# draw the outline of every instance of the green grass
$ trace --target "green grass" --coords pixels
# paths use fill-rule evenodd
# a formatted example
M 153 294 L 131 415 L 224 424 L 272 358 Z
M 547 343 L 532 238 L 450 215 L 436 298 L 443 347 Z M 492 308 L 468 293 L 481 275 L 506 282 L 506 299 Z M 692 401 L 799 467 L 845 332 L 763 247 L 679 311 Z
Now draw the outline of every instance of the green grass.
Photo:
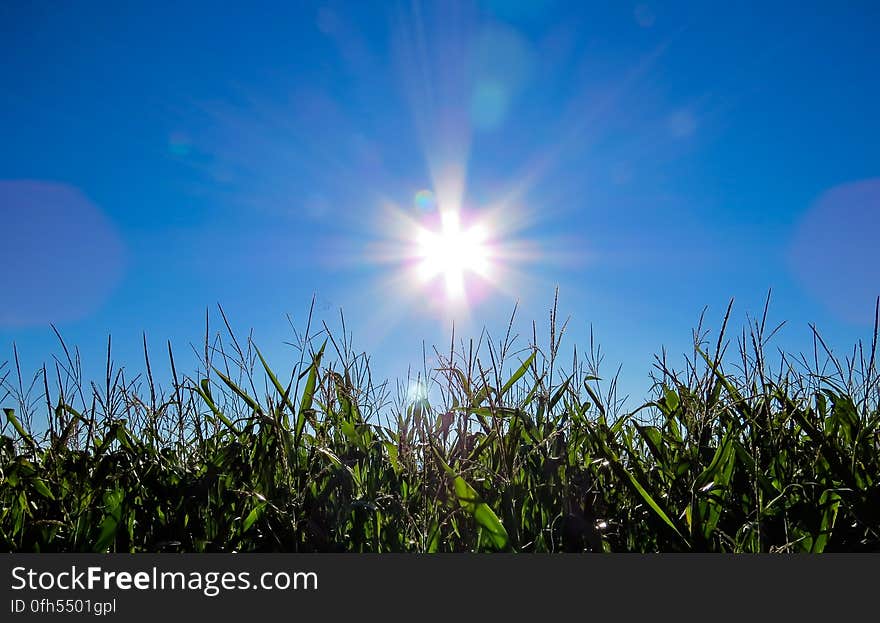
M 811 356 L 779 355 L 771 369 L 764 352 L 773 333 L 764 318 L 745 327 L 728 355 L 727 314 L 716 339 L 697 328 L 693 352 L 676 370 L 660 355 L 651 378 L 650 400 L 633 410 L 622 410 L 614 377 L 604 380 L 598 367 L 603 354 L 595 345 L 563 364 L 560 346 L 565 329 L 551 313 L 549 345 L 519 344 L 518 336 L 454 343 L 446 353 L 435 351 L 439 365 L 416 376 L 430 388 L 430 399 L 407 401 L 404 381 L 395 397 L 388 384 L 373 383 L 367 355 L 353 351 L 349 337 L 307 327 L 300 340 L 302 359 L 292 371 L 272 371 L 250 339 L 241 345 L 224 318 L 224 333 L 205 340 L 202 370 L 181 376 L 169 347 L 171 390 L 159 390 L 147 356 L 146 375 L 130 381 L 111 361 L 109 343 L 106 376 L 101 384 L 83 382 L 76 352 L 67 351 L 52 374 L 43 368 L 28 389 L 16 361 L 0 370 L 0 402 L 6 407 L 0 446 L 0 549 L 8 551 L 389 552 L 515 551 L 520 552 L 791 552 L 880 551 L 880 422 L 876 324 L 871 345 L 841 360 L 828 351 L 816 332 Z

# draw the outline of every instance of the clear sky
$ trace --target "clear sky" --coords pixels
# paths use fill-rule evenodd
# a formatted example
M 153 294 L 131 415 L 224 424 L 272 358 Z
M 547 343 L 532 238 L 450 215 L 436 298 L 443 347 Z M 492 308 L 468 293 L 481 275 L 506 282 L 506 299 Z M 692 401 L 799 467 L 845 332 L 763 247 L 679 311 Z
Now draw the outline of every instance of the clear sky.
M 788 322 L 776 344 L 790 350 L 810 349 L 808 323 L 815 323 L 834 347 L 845 350 L 870 335 L 880 276 L 875 245 L 880 223 L 880 6 L 877 2 L 631 3 L 495 0 L 479 2 L 164 3 L 2 2 L 0 15 L 0 360 L 11 359 L 13 341 L 28 372 L 59 351 L 50 323 L 83 352 L 86 365 L 99 376 L 109 332 L 119 363 L 139 369 L 142 331 L 157 355 L 169 339 L 185 361 L 189 343 L 201 340 L 206 309 L 222 304 L 235 328 L 254 337 L 280 369 L 293 359 L 287 315 L 302 329 L 313 294 L 318 315 L 335 327 L 341 307 L 356 348 L 369 350 L 379 375 L 396 376 L 421 360 L 422 343 L 445 345 L 454 320 L 458 335 L 476 335 L 483 325 L 499 336 L 518 300 L 518 329 L 525 336 L 533 319 L 544 325 L 558 284 L 560 318 L 570 317 L 568 344 L 585 345 L 591 324 L 613 370 L 620 363 L 631 392 L 645 391 L 652 357 L 662 346 L 681 354 L 705 305 L 710 326 L 717 327 L 729 298 L 736 297 L 734 325 L 759 312 L 772 287 L 771 321 Z

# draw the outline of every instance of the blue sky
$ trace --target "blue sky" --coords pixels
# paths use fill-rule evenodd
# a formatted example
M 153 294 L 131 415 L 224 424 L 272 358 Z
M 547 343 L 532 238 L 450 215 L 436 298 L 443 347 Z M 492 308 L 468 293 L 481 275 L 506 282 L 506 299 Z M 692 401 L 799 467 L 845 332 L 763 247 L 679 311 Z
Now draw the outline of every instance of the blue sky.
M 287 313 L 301 329 L 314 294 L 318 316 L 336 327 L 340 307 L 357 348 L 369 350 L 379 376 L 396 376 L 421 360 L 422 343 L 446 345 L 453 320 L 458 335 L 501 334 L 516 301 L 523 346 L 533 319 L 544 325 L 556 286 L 560 288 L 560 318 L 570 317 L 568 344 L 585 346 L 591 324 L 612 369 L 622 363 L 627 390 L 647 392 L 652 355 L 665 345 L 672 355 L 686 351 L 700 313 L 716 328 L 729 298 L 736 297 L 734 326 L 759 313 L 772 287 L 771 321 L 788 323 L 775 343 L 790 351 L 810 348 L 808 323 L 815 323 L 832 346 L 843 351 L 870 335 L 880 275 L 873 247 L 880 215 L 880 36 L 880 7 L 874 3 L 607 3 L 525 0 L 508 2 L 295 2 L 218 8 L 211 3 L 3 3 L 0 7 L 0 293 L 0 361 L 11 358 L 13 341 L 29 371 L 59 352 L 50 323 L 82 351 L 87 368 L 99 375 L 108 333 L 120 364 L 139 369 L 142 331 L 157 354 L 169 339 L 185 362 L 189 343 L 201 340 L 206 309 L 221 304 L 241 335 L 252 328 L 257 342 L 280 369 L 293 362 Z M 463 224 L 482 222 L 492 241 L 490 275 L 468 274 L 465 298 L 450 306 L 441 283 L 413 277 L 413 228 L 436 228 L 440 211 L 461 210 Z M 415 202 L 418 191 L 432 192 L 434 201 Z

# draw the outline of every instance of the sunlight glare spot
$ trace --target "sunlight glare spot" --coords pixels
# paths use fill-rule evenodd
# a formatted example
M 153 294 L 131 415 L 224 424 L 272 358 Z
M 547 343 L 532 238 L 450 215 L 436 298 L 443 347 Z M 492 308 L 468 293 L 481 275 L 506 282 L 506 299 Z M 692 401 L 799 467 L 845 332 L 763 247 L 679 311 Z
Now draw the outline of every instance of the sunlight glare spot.
M 477 225 L 463 230 L 457 210 L 447 210 L 442 213 L 440 230 L 436 232 L 421 228 L 417 234 L 418 256 L 420 260 L 417 271 L 423 283 L 439 275 L 443 276 L 447 298 L 453 301 L 463 299 L 465 292 L 465 275 L 470 272 L 488 279 L 490 264 L 490 252 L 487 243 L 487 232 L 485 227 Z
M 408 385 L 406 395 L 406 400 L 407 404 L 412 405 L 418 403 L 422 403 L 428 399 L 428 390 L 426 384 L 420 379 L 410 379 Z

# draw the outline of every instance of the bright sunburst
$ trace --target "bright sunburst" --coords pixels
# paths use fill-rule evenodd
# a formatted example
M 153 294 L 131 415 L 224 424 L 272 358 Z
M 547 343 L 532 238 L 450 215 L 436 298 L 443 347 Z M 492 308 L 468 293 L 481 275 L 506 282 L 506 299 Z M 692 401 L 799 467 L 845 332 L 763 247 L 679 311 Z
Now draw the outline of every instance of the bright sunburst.
M 462 301 L 465 296 L 465 282 L 469 274 L 477 275 L 484 279 L 489 279 L 491 266 L 491 248 L 488 241 L 488 233 L 484 225 L 476 224 L 466 228 L 462 226 L 459 213 L 453 210 L 442 211 L 439 229 L 433 230 L 420 225 L 416 231 L 416 242 L 417 274 L 424 283 L 439 277 L 443 280 L 446 298 L 449 302 Z
M 416 193 L 410 207 L 389 201 L 382 202 L 381 236 L 365 246 L 364 261 L 392 266 L 382 279 L 382 284 L 370 288 L 380 288 L 389 295 L 382 299 L 380 313 L 383 326 L 388 326 L 392 319 L 403 315 L 405 308 L 415 308 L 434 316 L 466 322 L 480 305 L 499 296 L 515 301 L 527 295 L 526 289 L 536 285 L 528 270 L 539 260 L 546 262 L 552 259 L 536 237 L 523 238 L 520 233 L 529 226 L 528 216 L 518 202 L 502 200 L 464 209 L 461 186 L 447 182 L 436 186 L 437 192 L 422 189 Z

